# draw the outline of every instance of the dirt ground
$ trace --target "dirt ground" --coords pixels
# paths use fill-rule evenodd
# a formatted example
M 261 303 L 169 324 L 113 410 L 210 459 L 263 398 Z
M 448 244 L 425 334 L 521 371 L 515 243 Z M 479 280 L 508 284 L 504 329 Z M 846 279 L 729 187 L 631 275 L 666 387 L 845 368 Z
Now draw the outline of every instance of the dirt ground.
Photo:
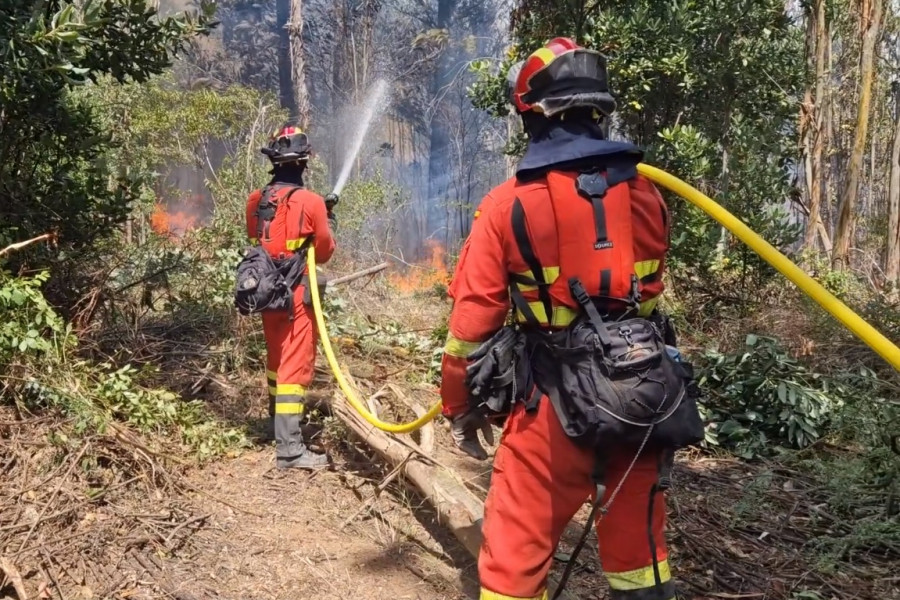
M 331 452 L 334 468 L 314 473 L 276 471 L 272 444 L 258 438 L 249 450 L 202 466 L 173 454 L 172 442 L 134 434 L 122 426 L 77 439 L 71 436 L 72 424 L 57 416 L 31 416 L 0 405 L 0 600 L 52 599 L 297 600 L 361 599 L 465 600 L 479 597 L 474 560 L 439 521 L 426 503 L 409 491 L 400 478 L 335 421 L 320 417 L 309 432 Z M 667 538 L 682 600 L 754 599 L 769 600 L 900 600 L 900 581 L 895 574 L 900 548 L 887 545 L 846 549 L 829 563 L 811 541 L 824 535 L 842 540 L 848 525 L 827 512 L 828 498 L 822 484 L 808 474 L 779 464 L 753 463 L 698 453 L 680 455 L 669 505 L 670 525 Z M 388 383 L 415 390 L 431 358 L 371 339 L 337 341 L 338 352 L 371 398 Z M 212 377 L 200 396 L 222 421 L 242 428 L 265 413 L 265 386 L 261 372 L 235 381 Z M 350 296 L 352 306 L 370 322 L 400 322 L 411 331 L 422 331 L 439 319 L 447 307 L 386 301 L 388 296 Z M 450 466 L 477 496 L 484 497 L 490 481 L 490 462 L 476 463 L 453 450 L 445 424 L 435 424 L 435 458 Z M 592 532 L 568 588 L 576 599 L 599 600 L 608 597 Z M 558 550 L 569 553 L 589 512 L 586 505 L 570 526 Z M 333 382 L 322 364 L 313 389 L 330 399 Z M 565 565 L 556 561 L 552 570 L 558 577 Z
M 218 463 L 195 473 L 189 478 L 203 493 L 192 498 L 199 511 L 208 510 L 210 523 L 191 540 L 197 554 L 191 560 L 190 586 L 200 592 L 193 595 L 204 598 L 315 599 L 362 599 L 455 600 L 467 597 L 456 589 L 460 578 L 453 572 L 454 581 L 443 579 L 449 570 L 440 568 L 446 560 L 439 545 L 416 519 L 388 492 L 372 504 L 358 496 L 368 480 L 352 472 L 364 470 L 371 465 L 340 465 L 333 471 L 283 473 L 274 469 L 273 451 L 264 447 L 226 463 Z M 210 501 L 211 494 L 222 501 Z

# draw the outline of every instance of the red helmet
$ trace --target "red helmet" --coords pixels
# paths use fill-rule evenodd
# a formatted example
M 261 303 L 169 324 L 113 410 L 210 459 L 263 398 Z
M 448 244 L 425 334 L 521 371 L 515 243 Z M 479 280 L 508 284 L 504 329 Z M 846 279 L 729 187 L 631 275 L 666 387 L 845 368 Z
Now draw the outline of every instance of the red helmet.
M 520 114 L 531 111 L 550 117 L 571 108 L 586 107 L 595 109 L 607 117 L 616 109 L 615 101 L 609 92 L 606 62 L 606 58 L 598 52 L 581 47 L 570 38 L 553 38 L 543 47 L 535 51 L 525 60 L 513 66 L 510 70 L 508 78 L 511 100 Z
M 266 155 L 274 165 L 308 160 L 311 149 L 307 135 L 298 127 L 291 125 L 286 125 L 278 130 L 273 134 L 267 147 L 261 149 L 262 153 Z

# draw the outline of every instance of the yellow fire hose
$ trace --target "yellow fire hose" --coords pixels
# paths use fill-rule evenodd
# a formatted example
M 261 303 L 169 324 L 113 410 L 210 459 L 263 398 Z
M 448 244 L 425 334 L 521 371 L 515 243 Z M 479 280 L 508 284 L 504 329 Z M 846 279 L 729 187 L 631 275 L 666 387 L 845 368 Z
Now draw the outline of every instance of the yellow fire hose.
M 319 293 L 317 278 L 314 247 L 310 246 L 307 259 L 307 264 L 311 294 L 319 336 L 329 365 L 345 396 L 356 411 L 369 423 L 380 430 L 396 434 L 409 433 L 419 429 L 432 420 L 440 413 L 442 405 L 440 399 L 431 407 L 427 413 L 411 422 L 400 424 L 389 423 L 381 420 L 370 412 L 360 400 L 342 372 L 333 351 L 325 324 Z
M 638 165 L 638 171 L 650 180 L 682 197 L 701 209 L 726 228 L 758 254 L 768 263 L 796 285 L 896 369 L 900 372 L 900 349 L 775 248 L 715 201 L 683 181 L 659 169 L 642 163 Z M 435 418 L 441 412 L 441 401 L 436 402 L 426 414 L 409 423 L 397 424 L 384 422 L 367 410 L 345 378 L 334 355 L 325 324 L 318 289 L 314 248 L 310 247 L 307 260 L 312 298 L 319 335 L 330 367 L 343 392 L 354 409 L 369 423 L 379 429 L 393 433 L 409 433 L 417 430 Z
M 801 269 L 737 218 L 710 198 L 685 182 L 657 168 L 641 163 L 638 167 L 640 173 L 655 183 L 666 188 L 697 206 L 726 228 L 758 254 L 773 267 L 796 285 L 896 369 L 900 372 L 900 349 Z

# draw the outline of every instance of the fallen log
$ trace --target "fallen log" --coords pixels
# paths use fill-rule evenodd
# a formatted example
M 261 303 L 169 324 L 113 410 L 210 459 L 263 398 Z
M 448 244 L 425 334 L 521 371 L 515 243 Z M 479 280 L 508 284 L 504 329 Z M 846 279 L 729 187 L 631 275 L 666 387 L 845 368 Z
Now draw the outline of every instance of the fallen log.
M 483 517 L 483 502 L 468 489 L 461 478 L 450 468 L 433 459 L 407 436 L 400 437 L 381 431 L 364 420 L 343 397 L 340 391 L 336 390 L 332 398 L 331 413 L 339 419 L 391 467 L 399 472 L 434 509 L 441 524 L 449 528 L 465 549 L 474 557 L 478 556 L 482 540 L 481 528 Z M 565 592 L 559 597 L 563 600 L 575 600 L 572 595 Z
M 378 265 L 350 274 L 333 279 L 328 281 L 328 286 L 333 286 L 343 284 L 366 276 L 375 274 L 388 268 L 390 263 L 385 262 Z
M 343 422 L 364 442 L 392 467 L 404 464 L 400 472 L 434 508 L 441 521 L 473 556 L 477 556 L 481 543 L 481 523 L 483 516 L 483 505 L 450 470 L 439 466 L 412 441 L 404 440 L 379 430 L 367 422 L 336 392 L 332 404 L 332 414 Z

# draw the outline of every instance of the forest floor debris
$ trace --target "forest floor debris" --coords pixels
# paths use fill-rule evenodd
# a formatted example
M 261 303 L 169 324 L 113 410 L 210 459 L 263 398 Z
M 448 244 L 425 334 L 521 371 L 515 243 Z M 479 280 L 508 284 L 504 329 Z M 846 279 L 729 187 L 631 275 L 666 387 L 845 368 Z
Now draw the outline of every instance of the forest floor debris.
M 335 391 L 326 370 L 320 366 L 315 386 L 318 406 L 309 429 L 313 443 L 331 451 L 335 469 L 311 474 L 275 471 L 272 447 L 260 435 L 252 447 L 235 456 L 198 465 L 164 436 L 143 435 L 119 423 L 89 435 L 78 435 L 73 419 L 31 415 L 6 405 L 0 411 L 0 598 L 179 598 L 185 600 L 215 598 L 394 598 L 452 600 L 477 597 L 475 561 L 440 523 L 434 510 L 406 487 L 396 466 L 381 463 L 321 404 Z M 879 600 L 900 598 L 900 583 L 893 570 L 900 559 L 900 545 L 882 536 L 877 544 L 849 537 L 847 523 L 828 512 L 824 486 L 814 475 L 787 463 L 742 460 L 696 452 L 679 457 L 671 500 L 669 538 L 673 563 L 685 599 L 760 598 L 775 600 Z M 336 344 L 357 385 L 384 418 L 411 418 L 411 404 L 426 405 L 435 400 L 434 391 L 422 383 L 422 373 L 435 368 L 426 326 L 440 321 L 444 307 L 436 298 L 378 299 L 383 290 L 371 285 L 365 297 L 348 295 L 358 325 L 336 323 Z M 260 434 L 265 410 L 265 390 L 254 377 L 233 381 L 211 370 L 201 386 L 196 386 L 196 372 L 182 356 L 170 360 L 182 366 L 175 386 L 205 400 L 221 420 Z M 490 464 L 471 461 L 453 450 L 446 424 L 439 419 L 427 437 L 431 459 L 451 468 L 475 496 L 483 499 L 490 482 Z M 595 549 L 584 551 L 568 588 L 578 597 L 597 600 L 607 595 Z M 153 341 L 135 351 L 146 361 L 167 365 L 155 353 L 166 353 L 180 337 L 156 323 L 134 337 Z M 589 509 L 586 504 L 564 536 L 560 554 L 570 551 Z M 560 574 L 565 564 L 554 562 L 554 573 Z

